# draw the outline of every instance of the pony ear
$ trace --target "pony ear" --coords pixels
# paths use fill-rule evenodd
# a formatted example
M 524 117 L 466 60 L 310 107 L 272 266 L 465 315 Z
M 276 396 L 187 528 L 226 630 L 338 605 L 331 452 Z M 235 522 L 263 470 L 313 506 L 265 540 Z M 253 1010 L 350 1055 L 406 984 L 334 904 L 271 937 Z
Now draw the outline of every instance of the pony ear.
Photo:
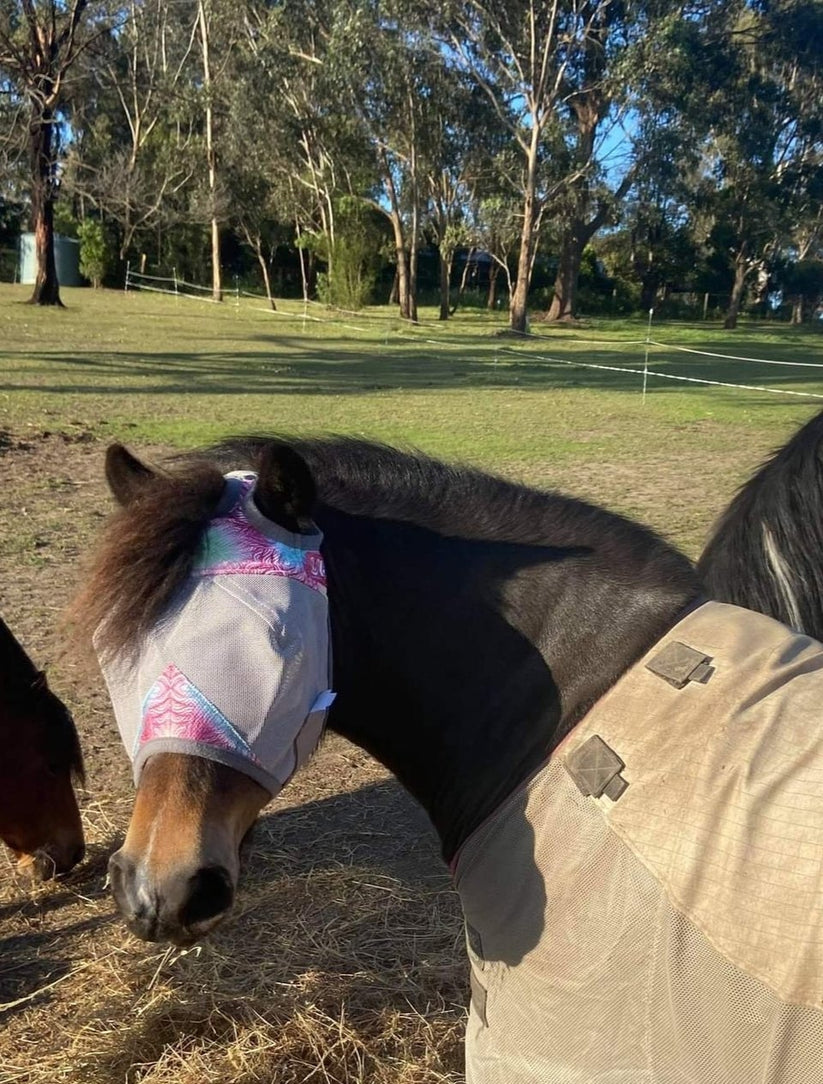
M 125 506 L 129 504 L 147 488 L 157 477 L 156 473 L 133 455 L 125 446 L 115 443 L 107 448 L 105 462 L 105 475 L 112 493 L 119 504 Z
M 258 477 L 254 492 L 254 502 L 261 513 L 272 521 L 294 531 L 311 527 L 313 509 L 316 501 L 316 488 L 311 472 L 302 457 L 287 444 L 272 441 L 263 446 L 258 465 Z

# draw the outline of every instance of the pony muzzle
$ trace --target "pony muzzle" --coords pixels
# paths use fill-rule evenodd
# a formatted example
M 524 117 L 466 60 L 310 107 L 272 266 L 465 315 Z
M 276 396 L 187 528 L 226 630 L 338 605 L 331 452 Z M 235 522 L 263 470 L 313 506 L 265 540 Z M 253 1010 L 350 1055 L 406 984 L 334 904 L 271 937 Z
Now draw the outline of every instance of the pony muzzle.
M 29 874 L 35 881 L 46 881 L 67 873 L 82 860 L 85 854 L 85 845 L 81 831 L 78 837 L 75 833 L 66 834 L 66 838 L 61 838 L 50 842 L 31 851 L 25 851 L 12 848 L 12 852 L 16 859 L 17 868 L 20 872 Z
M 189 947 L 202 938 L 223 920 L 230 911 L 234 901 L 235 883 L 230 871 L 222 865 L 206 865 L 193 869 L 177 871 L 160 879 L 154 879 L 141 863 L 131 858 L 120 849 L 109 860 L 109 881 L 116 904 L 130 931 L 140 939 L 152 942 L 170 942 L 181 947 Z

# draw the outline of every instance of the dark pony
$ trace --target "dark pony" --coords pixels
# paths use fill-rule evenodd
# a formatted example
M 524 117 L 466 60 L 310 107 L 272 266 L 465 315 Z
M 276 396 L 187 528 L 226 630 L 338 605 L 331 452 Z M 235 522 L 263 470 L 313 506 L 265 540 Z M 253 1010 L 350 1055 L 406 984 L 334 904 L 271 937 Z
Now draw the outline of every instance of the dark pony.
M 0 619 L 0 827 L 0 839 L 11 849 L 20 866 L 43 878 L 68 871 L 82 858 L 84 851 L 83 829 L 72 781 L 85 782 L 81 750 L 73 719 L 63 703 L 49 688 L 45 674 L 38 670 L 5 623 Z
M 620 674 L 650 648 L 699 594 L 699 584 L 689 561 L 647 528 L 582 501 L 530 489 L 486 474 L 368 442 L 343 438 L 280 440 L 249 438 L 223 444 L 198 461 L 169 472 L 151 470 L 120 446 L 110 448 L 105 473 L 121 508 L 108 525 L 87 581 L 72 610 L 78 640 L 93 637 L 102 658 L 130 658 L 145 632 L 160 619 L 188 576 L 205 526 L 214 514 L 223 487 L 222 468 L 252 467 L 260 473 L 255 500 L 269 520 L 297 528 L 311 513 L 324 533 L 336 697 L 328 725 L 365 748 L 389 767 L 427 810 L 442 839 L 444 857 L 450 861 L 464 840 L 546 757 Z M 226 768 L 197 758 L 158 754 L 143 769 L 129 839 L 113 860 L 113 883 L 127 914 L 135 908 L 126 898 L 136 889 L 125 855 L 174 840 L 180 855 L 180 832 L 190 824 L 192 863 L 228 869 L 232 889 L 192 903 L 202 879 L 175 864 L 174 886 L 166 885 L 162 921 L 153 912 L 134 921 L 136 933 L 193 940 L 182 916 L 224 913 L 231 902 L 239 858 L 203 844 L 211 826 L 236 811 L 237 845 L 267 797 L 262 788 Z M 150 832 L 161 798 L 175 830 Z M 192 793 L 204 792 L 197 824 L 191 818 Z
M 710 597 L 772 616 L 789 627 L 823 641 L 823 411 L 806 423 L 784 446 L 772 454 L 750 480 L 743 485 L 717 523 L 697 566 Z

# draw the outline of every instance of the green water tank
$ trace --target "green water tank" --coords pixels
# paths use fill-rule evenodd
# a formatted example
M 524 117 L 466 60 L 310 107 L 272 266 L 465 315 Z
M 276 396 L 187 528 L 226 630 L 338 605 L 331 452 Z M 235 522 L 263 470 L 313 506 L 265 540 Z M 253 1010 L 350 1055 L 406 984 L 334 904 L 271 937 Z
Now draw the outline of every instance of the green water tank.
M 79 254 L 80 244 L 79 240 L 55 234 L 55 258 L 58 281 L 61 286 L 81 286 L 87 284 L 80 274 L 79 267 Z M 18 280 L 23 284 L 31 284 L 35 283 L 36 271 L 35 238 L 33 233 L 20 234 L 18 245 Z

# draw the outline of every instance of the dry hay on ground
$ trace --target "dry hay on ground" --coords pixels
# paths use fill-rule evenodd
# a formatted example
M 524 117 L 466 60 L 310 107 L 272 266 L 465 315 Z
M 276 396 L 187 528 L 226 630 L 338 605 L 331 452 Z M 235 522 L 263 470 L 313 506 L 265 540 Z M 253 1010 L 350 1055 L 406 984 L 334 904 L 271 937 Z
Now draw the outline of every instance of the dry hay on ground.
M 194 1082 L 421 1082 L 459 1081 L 465 988 L 461 927 L 454 897 L 436 864 L 428 829 L 396 784 L 345 743 L 332 738 L 308 773 L 307 784 L 327 791 L 329 777 L 349 784 L 372 776 L 372 782 L 351 793 L 337 791 L 264 817 L 254 837 L 235 918 L 205 944 L 188 951 L 143 945 L 130 937 L 115 917 L 103 884 L 105 847 L 91 865 L 52 888 L 2 893 L 0 908 L 3 961 L 0 996 L 8 1005 L 0 1048 L 0 1081 L 111 1083 L 115 1081 Z M 90 809 L 92 839 L 99 823 L 108 836 L 108 818 Z

